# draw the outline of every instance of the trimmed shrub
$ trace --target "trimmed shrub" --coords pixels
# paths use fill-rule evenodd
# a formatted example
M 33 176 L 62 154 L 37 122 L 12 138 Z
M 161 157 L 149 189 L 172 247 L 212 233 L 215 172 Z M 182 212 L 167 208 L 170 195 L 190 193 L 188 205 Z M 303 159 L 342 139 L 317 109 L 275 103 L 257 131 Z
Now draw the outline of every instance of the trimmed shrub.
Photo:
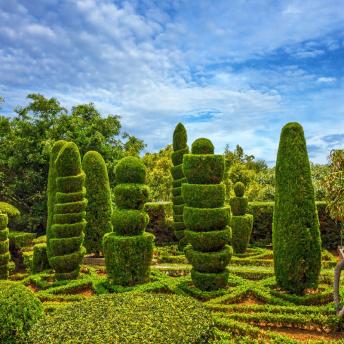
M 82 168 L 86 176 L 85 184 L 86 188 L 86 197 L 88 201 L 86 209 L 86 225 L 84 245 L 86 249 L 87 253 L 93 253 L 99 256 L 102 251 L 102 239 L 105 233 L 112 232 L 112 224 L 111 220 L 112 216 L 112 208 L 111 193 L 107 168 L 103 157 L 97 151 L 90 151 L 85 154 L 82 163 Z
M 233 187 L 235 195 L 237 196 L 235 197 L 243 197 L 245 192 L 245 186 L 242 182 L 238 182 L 236 183 L 235 183 L 234 187 Z
M 151 261 L 153 254 L 153 249 L 154 235 L 144 232 L 149 219 L 147 214 L 141 210 L 148 197 L 149 190 L 147 186 L 141 183 L 145 178 L 145 166 L 139 158 L 128 157 L 121 160 L 117 165 L 115 171 L 116 176 L 121 176 L 120 180 L 127 180 L 127 183 L 118 184 L 115 188 L 114 192 L 117 205 L 119 209 L 113 212 L 113 224 L 114 232 L 105 234 L 103 241 L 105 260 L 108 275 L 111 282 L 118 285 L 132 285 L 145 282 L 149 279 Z M 130 176 L 130 178 L 124 177 L 125 176 Z M 130 163 L 126 163 L 128 159 Z
M 297 123 L 289 123 L 282 128 L 276 164 L 276 184 L 275 203 L 273 223 L 273 235 L 274 265 L 277 283 L 282 288 L 290 292 L 301 293 L 308 288 L 317 288 L 321 265 L 321 243 L 318 218 L 316 209 L 308 155 L 302 126 Z
M 21 214 L 19 210 L 14 206 L 13 205 L 6 202 L 0 201 L 0 213 L 2 213 L 7 214 L 8 218 L 8 227 L 11 228 L 15 228 L 15 227 L 17 224 Z
M 0 342 L 5 344 L 23 344 L 27 343 L 28 337 L 28 333 L 31 328 L 43 315 L 43 307 L 41 303 L 31 291 L 24 286 L 14 282 L 5 281 L 0 283 Z
M 112 344 L 119 343 L 142 344 L 154 343 L 179 344 L 207 343 L 211 340 L 214 326 L 211 314 L 201 303 L 191 298 L 175 295 L 164 295 L 146 293 L 142 294 L 123 293 L 119 294 L 103 295 L 64 307 L 50 316 L 43 319 L 30 331 L 31 342 L 36 344 L 57 343 L 84 343 L 101 344 L 105 343 Z
M 47 246 L 44 242 L 40 244 L 36 244 L 33 248 L 32 270 L 33 273 L 38 273 L 50 268 L 49 263 L 47 255 Z
M 224 207 L 225 193 L 224 185 L 220 184 L 222 181 L 224 170 L 224 157 L 221 155 L 213 155 L 214 147 L 210 140 L 201 138 L 195 141 L 192 145 L 192 153 L 198 153 L 184 155 L 183 168 L 188 184 L 182 184 L 182 193 L 185 197 L 186 205 L 183 210 L 183 215 L 186 228 L 186 238 L 191 245 L 188 245 L 185 250 L 186 257 L 193 267 L 191 273 L 192 280 L 195 286 L 204 291 L 211 291 L 223 288 L 227 285 L 228 277 L 228 271 L 226 268 L 230 261 L 232 254 L 232 248 L 228 244 L 231 237 L 231 231 L 228 226 L 230 221 L 230 207 Z
M 9 270 L 9 265 L 8 265 L 10 257 L 9 248 L 8 230 L 7 226 L 8 222 L 8 216 L 5 214 L 0 213 L 0 280 L 2 279 L 6 279 L 8 278 Z
M 171 174 L 173 178 L 173 182 L 172 183 L 173 187 L 172 191 L 173 197 L 172 196 L 173 206 L 173 214 L 175 235 L 179 242 L 179 248 L 182 249 L 186 246 L 186 240 L 184 237 L 184 231 L 185 227 L 183 223 L 183 218 L 181 218 L 182 212 L 179 211 L 175 212 L 175 209 L 181 209 L 184 205 L 184 201 L 181 188 L 182 184 L 186 182 L 183 171 L 183 158 L 185 154 L 190 153 L 187 144 L 187 133 L 185 128 L 182 123 L 178 123 L 174 131 L 173 136 L 173 150 L 171 157 L 173 165 L 171 168 Z M 181 208 L 174 208 L 179 207 Z
M 47 253 L 50 266 L 55 270 L 55 277 L 60 280 L 65 279 L 73 279 L 78 277 L 81 262 L 85 253 L 85 249 L 82 245 L 84 235 L 83 231 L 86 223 L 85 218 L 86 214 L 85 211 L 87 203 L 86 199 L 73 202 L 67 202 L 55 203 L 53 219 L 51 229 L 48 237 L 47 248 Z M 67 196 L 62 196 L 63 193 L 82 193 L 84 189 L 84 185 L 85 175 L 81 167 L 81 161 L 79 151 L 77 147 L 74 143 L 65 143 L 59 152 L 55 160 L 56 176 L 56 192 L 60 193 L 60 199 L 68 200 Z

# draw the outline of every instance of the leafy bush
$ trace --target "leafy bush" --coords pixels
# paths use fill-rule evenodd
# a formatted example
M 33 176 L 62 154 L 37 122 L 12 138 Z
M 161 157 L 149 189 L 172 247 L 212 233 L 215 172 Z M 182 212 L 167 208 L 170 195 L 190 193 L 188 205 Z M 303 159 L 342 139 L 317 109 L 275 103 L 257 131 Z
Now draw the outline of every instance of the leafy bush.
M 10 257 L 9 250 L 8 227 L 7 229 L 8 220 L 8 216 L 5 214 L 0 213 L 0 280 L 3 279 L 8 279 L 9 269 L 8 265 Z
M 149 196 L 149 190 L 148 186 L 142 184 L 134 183 L 129 183 L 127 184 L 119 184 L 115 187 L 114 192 L 115 200 L 117 208 L 122 209 L 142 209 L 144 205 L 147 201 Z
M 47 255 L 47 247 L 46 243 L 39 243 L 41 244 L 36 244 L 33 249 L 32 268 L 32 273 L 37 273 L 50 268 L 49 263 Z
M 277 284 L 285 290 L 301 294 L 307 288 L 317 288 L 321 265 L 321 243 L 318 217 L 314 197 L 314 189 L 312 183 L 311 174 L 303 128 L 297 123 L 289 123 L 282 128 L 276 164 L 276 192 L 273 225 L 274 264 Z
M 21 344 L 27 343 L 27 334 L 32 326 L 43 316 L 43 308 L 41 303 L 32 292 L 22 285 L 12 282 L 7 281 L 5 282 L 0 282 L 0 342 L 5 344 Z
M 202 208 L 213 208 L 220 207 L 224 204 L 225 196 L 225 184 L 183 184 L 182 189 L 182 195 L 184 199 L 188 206 Z
M 214 154 L 214 146 L 212 142 L 209 139 L 205 138 L 198 138 L 192 143 L 191 152 L 193 154 Z
M 152 343 L 181 344 L 208 343 L 212 336 L 213 328 L 213 321 L 210 312 L 197 301 L 192 299 L 174 295 L 144 294 L 114 294 L 110 295 L 104 295 L 81 302 L 75 305 L 65 307 L 51 316 L 39 322 L 30 332 L 30 338 L 33 343 L 38 344 L 54 343 L 87 344 L 119 343 L 138 344 Z
M 107 168 L 103 158 L 97 151 L 88 151 L 83 158 L 82 167 L 86 177 L 85 183 L 86 191 L 86 197 L 88 201 L 86 212 L 86 224 L 84 245 L 88 253 L 94 253 L 98 256 L 102 251 L 102 239 L 105 233 L 112 232 L 112 225 L 111 221 L 112 213 L 112 208 L 111 193 Z
M 115 170 L 116 182 L 119 184 L 136 183 L 141 184 L 145 183 L 146 177 L 146 168 L 138 158 L 132 156 L 128 156 L 120 160 L 117 164 Z
M 232 216 L 231 220 L 232 234 L 232 240 L 231 242 L 235 253 L 244 253 L 247 248 L 249 243 L 253 225 L 253 216 L 250 214 L 243 215 L 237 216 Z
M 119 235 L 129 235 L 127 236 L 139 235 L 143 233 L 149 221 L 149 217 L 145 211 L 129 209 L 130 210 L 125 210 L 115 210 L 112 221 L 114 228 L 116 228 L 116 233 Z

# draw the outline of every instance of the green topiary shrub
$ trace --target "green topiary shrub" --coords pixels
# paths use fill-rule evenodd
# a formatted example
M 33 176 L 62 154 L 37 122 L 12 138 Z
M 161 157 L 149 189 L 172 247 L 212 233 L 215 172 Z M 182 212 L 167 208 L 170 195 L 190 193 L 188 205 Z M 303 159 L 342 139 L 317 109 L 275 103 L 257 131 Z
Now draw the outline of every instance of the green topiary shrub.
M 124 285 L 133 285 L 139 283 L 143 283 L 148 280 L 150 271 L 150 266 L 153 254 L 153 246 L 154 236 L 150 233 L 143 233 L 149 220 L 148 216 L 142 209 L 145 202 L 148 198 L 148 187 L 141 182 L 145 180 L 145 167 L 139 158 L 127 157 L 121 160 L 117 165 L 115 171 L 116 177 L 121 176 L 120 180 L 129 182 L 124 182 L 116 186 L 114 192 L 116 204 L 119 209 L 114 211 L 112 220 L 114 231 L 113 233 L 108 233 L 104 235 L 103 244 L 106 267 L 109 278 L 113 284 Z M 125 176 L 130 176 L 130 178 L 124 177 Z
M 24 344 L 28 342 L 28 333 L 31 328 L 43 315 L 43 307 L 41 303 L 31 291 L 24 286 L 14 282 L 5 281 L 0 283 L 0 343 L 9 344 Z
M 34 326 L 30 332 L 30 341 L 35 344 L 58 343 L 72 343 L 113 344 L 117 343 L 144 344 L 158 343 L 173 344 L 201 344 L 209 343 L 213 335 L 214 323 L 210 312 L 199 302 L 191 298 L 174 295 L 146 293 L 142 294 L 123 293 L 119 294 L 103 295 L 68 306 L 62 308 L 51 316 L 45 318 Z
M 112 210 L 111 193 L 107 168 L 103 157 L 97 151 L 88 151 L 83 158 L 82 165 L 83 170 L 86 176 L 85 184 L 86 190 L 86 197 L 88 201 L 86 212 L 86 225 L 84 245 L 86 249 L 87 253 L 93 253 L 99 256 L 102 251 L 102 239 L 105 233 L 112 232 L 112 225 L 111 221 L 112 215 Z
M 231 230 L 228 225 L 230 221 L 230 208 L 224 206 L 225 196 L 225 190 L 222 181 L 224 169 L 224 159 L 222 155 L 216 155 L 212 154 L 214 150 L 212 143 L 206 139 L 197 139 L 192 146 L 192 152 L 197 154 L 188 154 L 184 155 L 183 168 L 188 184 L 182 184 L 182 195 L 185 197 L 186 205 L 183 210 L 183 217 L 187 229 L 185 232 L 187 240 L 190 244 L 185 249 L 185 253 L 188 260 L 193 266 L 191 273 L 192 280 L 195 286 L 204 291 L 209 291 L 223 288 L 227 285 L 228 277 L 228 271 L 226 267 L 229 263 L 232 255 L 232 247 L 228 245 L 231 235 Z
M 299 123 L 289 123 L 282 128 L 276 164 L 276 187 L 273 229 L 274 266 L 277 284 L 285 290 L 302 294 L 306 288 L 317 288 L 321 264 L 321 244 L 318 218 L 314 198 L 314 191 L 311 178 L 311 174 L 303 128 Z
M 182 123 L 178 123 L 174 131 L 173 136 L 173 150 L 171 157 L 173 165 L 171 169 L 171 174 L 173 178 L 173 182 L 172 183 L 173 187 L 172 192 L 173 196 L 172 199 L 174 207 L 173 208 L 173 215 L 175 236 L 176 236 L 179 242 L 179 248 L 182 249 L 186 246 L 186 241 L 184 233 L 185 227 L 183 220 L 180 216 L 182 215 L 182 212 L 178 211 L 176 213 L 175 209 L 182 209 L 184 203 L 184 199 L 181 193 L 181 188 L 182 184 L 186 182 L 183 171 L 183 158 L 185 154 L 190 153 L 187 144 L 187 133 L 185 128 Z
M 0 213 L 0 280 L 2 279 L 6 279 L 8 278 L 9 270 L 9 266 L 8 264 L 10 259 L 8 234 L 9 232 L 7 227 L 8 221 L 8 217 L 6 214 Z
M 14 228 L 17 226 L 18 220 L 19 219 L 21 214 L 19 209 L 14 206 L 13 205 L 6 202 L 4 202 L 0 201 L 0 213 L 2 213 L 7 214 L 8 218 L 8 225 L 9 229 Z
M 34 273 L 38 273 L 50 268 L 49 263 L 47 255 L 47 247 L 46 243 L 41 243 L 39 244 L 34 245 L 33 249 L 32 268 L 32 272 Z
M 68 142 L 63 145 L 58 154 L 55 161 L 56 175 L 56 196 L 58 193 L 60 203 L 55 202 L 53 220 L 47 243 L 47 252 L 50 266 L 55 270 L 55 275 L 57 279 L 73 279 L 78 277 L 81 263 L 86 249 L 82 246 L 86 222 L 85 220 L 87 201 L 83 196 L 85 175 L 81 167 L 81 161 L 78 147 L 73 143 Z M 79 194 L 80 198 L 73 199 L 73 202 L 62 202 L 68 200 L 68 194 Z
M 233 237 L 232 238 L 232 245 L 235 253 L 245 253 L 249 243 L 253 225 L 253 216 L 249 214 L 246 214 L 248 204 L 248 200 L 245 196 L 244 198 L 245 186 L 242 182 L 237 182 L 234 186 L 235 197 L 231 198 L 230 202 L 232 214 L 231 224 Z

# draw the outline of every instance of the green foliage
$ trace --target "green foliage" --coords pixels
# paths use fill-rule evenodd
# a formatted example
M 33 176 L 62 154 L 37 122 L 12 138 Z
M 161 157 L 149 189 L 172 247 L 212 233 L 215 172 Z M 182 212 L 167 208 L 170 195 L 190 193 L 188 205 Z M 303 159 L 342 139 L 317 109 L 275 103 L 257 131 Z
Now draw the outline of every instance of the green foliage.
M 148 186 L 141 184 L 127 183 L 129 184 L 119 184 L 115 187 L 114 192 L 115 199 L 117 208 L 122 209 L 142 209 L 144 205 L 147 201 L 149 197 L 149 190 Z
M 192 154 L 184 154 L 183 167 L 184 174 L 187 179 L 188 183 L 193 184 L 218 184 L 222 181 L 224 173 L 224 161 L 222 155 L 204 154 L 205 155 L 200 154 L 196 155 Z
M 247 248 L 249 243 L 253 225 L 253 217 L 251 214 L 237 216 L 233 215 L 231 218 L 232 238 L 231 242 L 235 253 L 244 253 Z
M 173 180 L 172 183 L 173 188 L 177 188 L 181 187 L 183 183 L 187 183 L 187 181 L 185 177 L 177 180 Z
M 120 160 L 117 164 L 115 169 L 116 181 L 118 184 L 125 183 L 131 183 L 144 184 L 146 179 L 146 168 L 139 158 L 131 156 L 129 156 Z
M 50 268 L 49 263 L 47 255 L 47 246 L 44 242 L 40 244 L 36 244 L 33 248 L 32 270 L 33 273 L 38 273 Z
M 14 217 L 19 217 L 20 215 L 20 211 L 14 206 L 6 202 L 0 202 L 0 213 L 6 213 L 9 218 Z
M 230 199 L 230 203 L 231 209 L 233 215 L 238 216 L 245 215 L 245 214 L 247 210 L 248 203 L 248 199 L 245 197 L 234 197 Z
M 238 182 L 234 184 L 234 192 L 236 197 L 240 197 L 244 196 L 245 190 L 245 186 L 242 182 Z
M 7 214 L 0 213 L 0 280 L 9 278 L 8 277 L 9 271 L 9 267 L 8 265 L 10 257 L 9 248 L 8 230 L 7 226 L 8 222 L 8 218 Z
M 307 288 L 317 288 L 321 262 L 321 244 L 319 226 L 314 197 L 314 191 L 311 178 L 311 173 L 303 130 L 299 123 L 288 123 L 282 129 L 276 164 L 276 196 L 273 225 L 273 239 L 275 272 L 278 285 L 284 289 L 292 292 L 301 293 Z
M 225 184 L 182 184 L 182 195 L 185 201 L 188 205 L 192 207 L 205 208 L 213 208 L 220 207 L 224 204 L 225 196 Z
M 73 279 L 78 277 L 81 262 L 85 253 L 85 249 L 82 245 L 84 237 L 83 231 L 85 224 L 85 212 L 87 201 L 84 199 L 80 201 L 63 203 L 55 203 L 54 212 L 51 230 L 48 237 L 47 246 L 47 253 L 50 266 L 54 269 L 56 278 L 60 280 L 65 279 Z M 78 148 L 73 142 L 66 142 L 60 150 L 55 161 L 56 175 L 56 192 L 65 193 L 77 193 L 83 191 L 85 175 L 81 167 L 81 161 Z
M 210 140 L 206 138 L 198 138 L 192 143 L 191 152 L 193 154 L 214 154 L 214 146 Z
M 86 212 L 86 227 L 84 245 L 86 249 L 87 253 L 94 253 L 99 255 L 102 250 L 102 239 L 105 233 L 112 232 L 112 222 L 111 224 L 112 210 L 111 193 L 107 169 L 104 159 L 97 151 L 89 151 L 84 155 L 82 162 L 82 168 L 86 176 L 85 182 L 87 203 Z
M 191 273 L 191 277 L 194 284 L 197 288 L 203 291 L 212 291 L 222 289 L 226 287 L 228 279 L 229 273 L 227 269 L 222 272 L 217 273 L 211 272 L 213 273 L 200 272 L 192 268 Z
M 188 154 L 189 152 L 189 148 L 187 147 L 184 148 L 176 151 L 173 151 L 170 153 L 172 162 L 174 166 L 181 165 L 183 162 L 183 158 L 184 154 Z
M 187 133 L 185 128 L 183 124 L 179 122 L 175 128 L 173 135 L 173 149 L 174 151 L 178 151 L 186 148 L 187 144 Z
M 23 344 L 27 343 L 28 336 L 27 335 L 32 326 L 43 316 L 43 308 L 41 302 L 36 298 L 34 294 L 25 287 L 17 283 L 8 281 L 4 282 L 0 282 L 0 342 L 5 344 Z
M 10 249 L 12 251 L 19 250 L 23 248 L 31 246 L 33 241 L 36 236 L 36 234 L 35 233 L 31 233 L 14 231 L 9 231 Z
M 198 302 L 189 298 L 175 295 L 140 293 L 133 294 L 125 293 L 120 295 L 105 295 L 90 299 L 77 304 L 65 307 L 51 316 L 44 319 L 33 328 L 30 333 L 30 340 L 36 344 L 44 344 L 52 342 L 65 343 L 87 343 L 100 344 L 107 343 L 112 344 L 116 343 L 141 344 L 156 343 L 177 344 L 208 343 L 212 336 L 213 322 L 210 312 Z
M 149 217 L 145 211 L 128 209 L 130 210 L 114 210 L 112 221 L 114 229 L 117 235 L 122 236 L 127 236 L 139 235 L 143 233 L 149 221 Z
M 46 229 L 47 202 L 46 182 L 48 177 L 49 159 L 50 152 L 54 142 L 62 139 L 75 142 L 83 155 L 90 150 L 98 151 L 103 157 L 107 165 L 110 176 L 110 185 L 113 186 L 114 182 L 113 170 L 117 161 L 125 155 L 136 155 L 143 149 L 144 145 L 140 140 L 121 131 L 121 125 L 118 116 L 108 115 L 104 116 L 98 112 L 93 104 L 84 104 L 75 106 L 69 111 L 63 108 L 56 98 L 47 98 L 38 94 L 28 94 L 29 104 L 23 107 L 17 107 L 13 116 L 0 116 L 0 179 L 2 200 L 11 203 L 21 211 L 22 215 L 16 225 L 15 230 L 21 230 L 36 231 L 42 233 Z

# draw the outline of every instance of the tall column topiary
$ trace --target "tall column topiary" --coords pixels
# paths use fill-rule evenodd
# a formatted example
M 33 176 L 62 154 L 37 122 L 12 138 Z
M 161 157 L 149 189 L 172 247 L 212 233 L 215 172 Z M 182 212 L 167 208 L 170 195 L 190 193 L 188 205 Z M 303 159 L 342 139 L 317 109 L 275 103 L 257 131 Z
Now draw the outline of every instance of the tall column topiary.
M 311 172 L 303 129 L 299 123 L 289 123 L 282 128 L 276 164 L 276 187 L 273 226 L 273 237 L 274 265 L 277 283 L 282 288 L 288 291 L 302 294 L 306 288 L 317 288 L 321 264 L 321 243 L 318 219 L 314 196 L 314 191 L 311 178 Z
M 196 140 L 192 145 L 192 154 L 184 154 L 183 169 L 188 184 L 182 184 L 182 194 L 186 203 L 183 214 L 185 224 L 187 229 L 185 233 L 187 240 L 191 245 L 188 245 L 185 250 L 186 256 L 193 267 L 191 273 L 192 280 L 195 286 L 204 291 L 221 289 L 226 286 L 228 279 L 228 274 L 227 265 L 229 264 L 232 254 L 232 248 L 228 244 L 231 237 L 231 230 L 229 226 L 230 216 L 230 208 L 224 206 L 225 196 L 225 185 L 222 183 L 224 171 L 224 156 L 214 154 L 214 147 L 210 140 L 202 138 Z
M 57 279 L 73 279 L 78 277 L 81 262 L 85 253 L 85 249 L 82 245 L 84 237 L 86 209 L 87 201 L 85 198 L 85 191 L 84 187 L 85 175 L 81 167 L 81 163 L 80 154 L 77 146 L 71 142 L 66 142 L 60 150 L 55 161 L 56 173 L 56 190 L 54 212 L 51 230 L 48 245 L 49 255 L 49 263 L 54 270 Z
M 173 165 L 171 169 L 171 173 L 173 178 L 172 186 L 173 185 L 172 191 L 173 211 L 174 226 L 175 234 L 177 238 L 180 242 L 180 247 L 182 248 L 185 246 L 186 242 L 184 234 L 185 227 L 183 219 L 183 215 L 184 201 L 183 197 L 181 193 L 181 188 L 182 184 L 186 182 L 183 171 L 183 155 L 189 153 L 189 150 L 187 144 L 187 133 L 185 128 L 182 123 L 178 123 L 174 131 L 173 136 L 173 151 L 171 157 Z
M 7 227 L 8 221 L 8 217 L 6 214 L 0 213 L 0 280 L 3 279 L 8 279 L 9 269 L 8 265 L 10 257 L 9 248 L 9 242 L 8 235 L 9 231 Z
M 144 232 L 149 220 L 147 213 L 143 211 L 143 207 L 149 196 L 149 188 L 145 185 L 146 173 L 146 168 L 140 159 L 135 157 L 127 157 L 120 160 L 116 166 L 115 171 L 117 185 L 114 190 L 115 199 L 117 208 L 113 213 L 112 221 L 114 232 L 105 234 L 103 243 L 106 267 L 109 278 L 113 284 L 127 286 L 145 282 L 149 279 L 150 268 L 153 252 L 154 235 Z
M 231 241 L 233 248 L 234 252 L 239 253 L 244 253 L 248 246 L 253 226 L 253 216 L 250 214 L 246 214 L 248 204 L 248 200 L 245 196 L 244 198 L 245 186 L 242 182 L 237 182 L 234 186 L 235 197 L 231 198 L 230 201 L 232 215 L 231 219 L 232 237 Z
M 104 159 L 97 151 L 90 151 L 85 154 L 82 163 L 82 167 L 86 177 L 85 185 L 86 187 L 86 197 L 88 201 L 86 212 L 86 222 L 87 220 L 85 235 L 84 245 L 88 253 L 93 253 L 99 256 L 102 251 L 102 240 L 105 233 L 112 232 L 112 222 L 111 224 L 112 210 L 111 193 L 107 169 Z

